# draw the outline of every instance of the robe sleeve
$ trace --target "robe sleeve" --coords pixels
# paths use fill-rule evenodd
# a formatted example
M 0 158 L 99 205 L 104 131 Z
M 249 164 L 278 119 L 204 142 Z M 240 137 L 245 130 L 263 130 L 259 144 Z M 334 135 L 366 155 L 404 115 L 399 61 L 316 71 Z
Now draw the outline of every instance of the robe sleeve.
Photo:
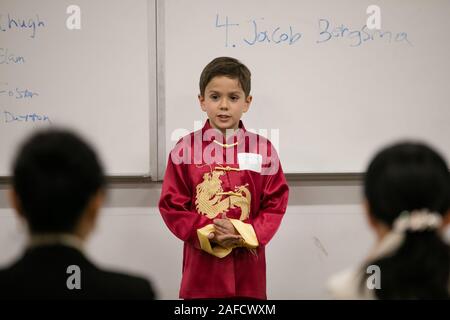
M 165 223 L 171 232 L 177 237 L 183 241 L 188 242 L 201 250 L 197 230 L 202 228 L 211 223 L 210 219 L 202 215 L 191 209 L 192 193 L 190 186 L 190 181 L 188 176 L 187 165 L 183 163 L 175 164 L 172 160 L 171 156 L 169 156 L 168 162 L 162 186 L 161 196 L 159 203 L 159 209 Z
M 245 247 L 249 249 L 253 249 L 259 246 L 259 243 L 254 229 L 252 225 L 248 223 L 245 223 L 239 220 L 235 219 L 230 219 L 231 222 L 238 233 L 242 236 L 243 242 L 240 246 Z
M 269 141 L 267 147 L 270 149 L 270 159 L 271 169 L 266 169 L 266 173 L 264 177 L 262 188 L 263 188 L 260 202 L 259 211 L 255 218 L 247 223 L 249 230 L 252 226 L 256 235 L 258 244 L 261 246 L 265 246 L 272 238 L 274 236 L 280 225 L 288 204 L 289 189 L 276 151 Z

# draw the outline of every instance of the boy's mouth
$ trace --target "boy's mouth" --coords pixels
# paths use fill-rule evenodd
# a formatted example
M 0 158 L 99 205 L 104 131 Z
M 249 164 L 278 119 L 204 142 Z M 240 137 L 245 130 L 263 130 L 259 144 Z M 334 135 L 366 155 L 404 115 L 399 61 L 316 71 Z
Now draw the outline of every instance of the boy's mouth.
M 217 117 L 221 120 L 225 121 L 229 119 L 230 117 L 231 119 L 231 116 L 225 115 L 218 115 Z

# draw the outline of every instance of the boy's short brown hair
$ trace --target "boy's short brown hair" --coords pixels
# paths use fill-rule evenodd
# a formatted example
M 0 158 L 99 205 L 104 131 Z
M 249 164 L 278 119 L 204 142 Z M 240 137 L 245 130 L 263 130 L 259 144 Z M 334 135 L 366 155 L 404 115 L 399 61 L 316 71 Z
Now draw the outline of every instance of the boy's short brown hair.
M 202 71 L 199 84 L 200 88 L 200 93 L 203 97 L 205 93 L 205 88 L 212 79 L 217 76 L 225 76 L 232 79 L 238 79 L 240 85 L 244 92 L 246 97 L 249 96 L 251 87 L 251 73 L 249 69 L 242 63 L 238 60 L 234 58 L 228 57 L 218 57 L 211 61 Z

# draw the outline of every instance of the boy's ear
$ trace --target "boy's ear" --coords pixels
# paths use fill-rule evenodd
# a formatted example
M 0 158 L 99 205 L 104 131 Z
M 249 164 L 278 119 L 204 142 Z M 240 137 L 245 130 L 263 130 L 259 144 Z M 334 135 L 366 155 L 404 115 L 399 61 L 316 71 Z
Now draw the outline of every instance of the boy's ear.
M 87 205 L 74 228 L 75 233 L 83 240 L 95 229 L 97 222 L 99 214 L 100 208 L 102 207 L 105 197 L 105 193 L 103 189 L 96 192 L 90 199 Z
M 102 189 L 98 191 L 97 192 L 91 199 L 86 210 L 88 215 L 89 215 L 91 220 L 95 223 L 96 220 L 98 216 L 98 214 L 105 200 L 106 192 Z
M 248 111 L 251 103 L 252 101 L 252 96 L 250 95 L 245 98 L 246 102 L 246 104 L 243 111 L 244 113 Z
M 93 225 L 95 225 L 99 212 L 102 207 L 106 197 L 106 192 L 102 189 L 98 191 L 97 191 L 95 195 L 91 198 L 84 213 L 87 217 L 87 220 Z
M 17 194 L 14 189 L 11 188 L 8 194 L 10 203 L 15 212 L 19 217 L 20 218 L 24 218 L 24 216 L 22 206 L 19 198 Z
M 450 226 L 450 209 L 443 217 L 442 227 L 444 228 L 448 226 L 449 224 Z
M 198 98 L 202 111 L 205 111 L 206 113 L 206 107 L 204 105 L 205 97 L 200 94 L 199 93 Z

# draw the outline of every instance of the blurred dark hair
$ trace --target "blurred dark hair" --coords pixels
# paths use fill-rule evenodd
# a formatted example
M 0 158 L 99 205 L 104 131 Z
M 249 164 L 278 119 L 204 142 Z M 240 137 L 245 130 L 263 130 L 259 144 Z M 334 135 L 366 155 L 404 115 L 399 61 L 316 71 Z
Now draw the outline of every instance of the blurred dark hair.
M 392 229 L 394 220 L 404 211 L 427 209 L 432 212 L 436 212 L 443 216 L 450 210 L 450 174 L 446 162 L 436 151 L 421 143 L 404 142 L 386 148 L 377 154 L 371 162 L 365 175 L 364 190 L 372 217 Z M 381 289 L 375 290 L 375 295 L 381 299 L 449 299 L 450 248 L 441 238 L 437 230 L 426 230 L 418 232 L 407 231 L 402 246 L 392 255 L 369 262 L 366 267 L 370 265 L 376 265 L 380 267 L 381 273 Z M 367 277 L 361 282 L 365 285 Z
M 225 76 L 232 79 L 237 79 L 241 87 L 244 92 L 246 97 L 250 96 L 251 84 L 251 73 L 249 69 L 242 63 L 238 60 L 234 58 L 228 57 L 220 57 L 216 58 L 206 65 L 201 74 L 200 79 L 199 85 L 200 89 L 200 95 L 204 97 L 206 87 L 211 80 L 215 77 L 220 76 Z
M 76 226 L 82 213 L 93 196 L 104 187 L 105 181 L 102 167 L 94 151 L 81 139 L 71 132 L 62 130 L 45 130 L 37 133 L 24 142 L 19 150 L 13 165 L 13 187 L 19 199 L 23 214 L 28 223 L 31 233 L 38 233 L 72 232 Z

